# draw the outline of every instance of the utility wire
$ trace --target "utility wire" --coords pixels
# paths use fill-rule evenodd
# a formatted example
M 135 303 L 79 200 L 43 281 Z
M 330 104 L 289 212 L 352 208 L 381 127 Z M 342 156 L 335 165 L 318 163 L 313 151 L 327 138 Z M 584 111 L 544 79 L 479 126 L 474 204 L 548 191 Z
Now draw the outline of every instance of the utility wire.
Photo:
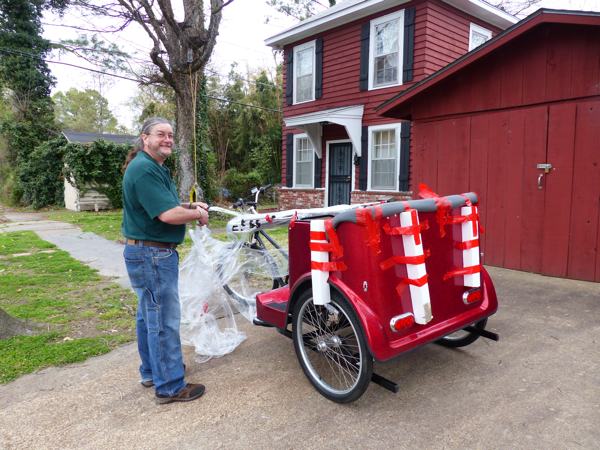
M 64 65 L 84 70 L 118 78 L 139 83 L 140 80 L 116 74 L 98 70 L 60 61 L 51 60 L 44 58 L 40 58 L 35 55 L 21 51 L 3 48 L 0 47 L 0 52 L 4 53 L 30 57 L 33 59 L 40 59 L 48 63 Z M 207 95 L 208 98 L 218 101 L 242 106 L 252 108 L 274 112 L 279 113 L 283 112 L 279 109 L 269 108 L 245 103 L 214 96 Z

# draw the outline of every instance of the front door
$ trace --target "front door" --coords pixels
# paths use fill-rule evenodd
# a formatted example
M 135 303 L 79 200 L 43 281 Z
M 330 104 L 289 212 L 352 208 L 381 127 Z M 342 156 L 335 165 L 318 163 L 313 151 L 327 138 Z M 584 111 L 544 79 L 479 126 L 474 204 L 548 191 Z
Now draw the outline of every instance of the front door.
M 329 149 L 329 166 L 328 203 L 329 206 L 341 204 L 350 204 L 350 199 L 352 175 L 352 145 L 349 141 L 348 143 L 340 143 L 330 144 Z

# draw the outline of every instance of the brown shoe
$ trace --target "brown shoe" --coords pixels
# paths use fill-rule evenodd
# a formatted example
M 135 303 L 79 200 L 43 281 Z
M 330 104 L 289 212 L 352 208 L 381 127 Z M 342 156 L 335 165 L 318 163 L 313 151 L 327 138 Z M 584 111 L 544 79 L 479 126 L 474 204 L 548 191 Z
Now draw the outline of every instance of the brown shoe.
M 157 404 L 166 404 L 174 402 L 186 402 L 194 400 L 201 397 L 205 391 L 205 386 L 201 384 L 194 384 L 188 383 L 179 393 L 174 396 L 170 397 L 161 395 L 157 393 L 156 396 L 156 400 Z

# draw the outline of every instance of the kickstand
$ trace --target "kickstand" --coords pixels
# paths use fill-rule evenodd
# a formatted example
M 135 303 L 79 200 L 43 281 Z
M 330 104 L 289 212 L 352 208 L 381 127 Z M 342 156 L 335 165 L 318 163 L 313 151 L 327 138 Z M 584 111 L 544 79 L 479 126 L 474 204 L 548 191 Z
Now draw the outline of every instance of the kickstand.
M 396 393 L 400 390 L 398 384 L 378 374 L 374 373 L 372 373 L 371 382 L 372 382 L 379 385 L 384 388 L 394 393 Z

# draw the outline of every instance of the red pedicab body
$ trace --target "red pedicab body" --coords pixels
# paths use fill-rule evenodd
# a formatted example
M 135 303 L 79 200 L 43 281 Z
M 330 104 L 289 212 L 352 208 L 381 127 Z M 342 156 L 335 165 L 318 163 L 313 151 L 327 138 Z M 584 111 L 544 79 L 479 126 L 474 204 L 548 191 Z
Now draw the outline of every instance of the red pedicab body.
M 472 296 L 472 301 L 465 301 L 468 293 L 478 290 L 464 284 L 464 273 L 462 221 L 456 219 L 463 206 L 478 202 L 474 193 L 440 199 L 390 203 L 340 214 L 333 219 L 333 226 L 344 255 L 333 259 L 345 266 L 345 270 L 330 271 L 328 282 L 331 288 L 339 292 L 352 307 L 359 320 L 371 354 L 378 360 L 387 360 L 416 347 L 441 338 L 487 318 L 497 311 L 497 298 L 489 274 L 479 265 L 469 273 L 481 273 L 480 294 Z M 295 303 L 304 291 L 311 288 L 310 221 L 296 221 L 289 228 L 289 285 L 257 296 L 257 318 L 284 330 L 291 321 Z M 402 235 L 390 234 L 390 230 L 400 226 L 399 212 L 416 208 L 421 226 L 420 238 L 424 250 L 426 278 L 429 294 L 430 318 L 424 323 L 416 323 L 409 318 L 404 328 L 393 329 L 393 318 L 414 316 L 407 263 L 389 264 L 391 257 L 406 256 Z

